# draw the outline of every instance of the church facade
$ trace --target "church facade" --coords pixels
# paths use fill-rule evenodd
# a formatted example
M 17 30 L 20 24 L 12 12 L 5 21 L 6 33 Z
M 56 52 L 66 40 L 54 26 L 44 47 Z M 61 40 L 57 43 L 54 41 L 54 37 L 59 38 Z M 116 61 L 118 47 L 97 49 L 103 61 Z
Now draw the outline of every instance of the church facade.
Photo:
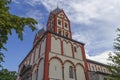
M 104 64 L 99 63 L 88 59 L 86 59 L 84 46 L 85 44 L 81 42 L 76 41 L 72 39 L 72 35 L 71 30 L 70 21 L 63 10 L 58 8 L 54 9 L 56 10 L 51 11 L 48 20 L 47 25 L 47 29 L 45 32 L 42 28 L 36 35 L 33 43 L 33 47 L 32 49 L 20 64 L 19 67 L 17 80 L 107 80 L 107 76 L 109 72 Z

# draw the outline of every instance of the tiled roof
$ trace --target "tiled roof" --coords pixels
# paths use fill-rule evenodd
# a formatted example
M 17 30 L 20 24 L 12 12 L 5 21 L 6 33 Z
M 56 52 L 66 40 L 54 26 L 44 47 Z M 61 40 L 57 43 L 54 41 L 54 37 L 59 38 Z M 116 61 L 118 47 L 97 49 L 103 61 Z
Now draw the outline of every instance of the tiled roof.
M 63 10 L 61 9 L 57 7 L 57 8 L 52 11 L 53 14 L 56 14 L 60 12 L 61 11 Z

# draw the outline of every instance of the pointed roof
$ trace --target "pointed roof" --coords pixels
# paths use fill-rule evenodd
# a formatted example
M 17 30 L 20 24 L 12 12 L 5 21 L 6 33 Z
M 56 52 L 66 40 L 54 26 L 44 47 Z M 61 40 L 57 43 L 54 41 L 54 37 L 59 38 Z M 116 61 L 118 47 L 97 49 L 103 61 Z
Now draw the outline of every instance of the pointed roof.
M 45 32 L 44 28 L 43 28 L 39 30 L 37 34 L 41 34 Z
M 61 11 L 63 10 L 58 7 L 51 12 L 54 14 L 56 14 L 60 12 Z
M 63 13 L 67 19 L 68 20 L 69 20 L 65 13 L 63 9 L 60 9 L 57 5 L 57 9 L 56 7 L 53 11 L 50 12 L 55 15 L 56 15 L 60 13 L 60 12 L 64 12 Z

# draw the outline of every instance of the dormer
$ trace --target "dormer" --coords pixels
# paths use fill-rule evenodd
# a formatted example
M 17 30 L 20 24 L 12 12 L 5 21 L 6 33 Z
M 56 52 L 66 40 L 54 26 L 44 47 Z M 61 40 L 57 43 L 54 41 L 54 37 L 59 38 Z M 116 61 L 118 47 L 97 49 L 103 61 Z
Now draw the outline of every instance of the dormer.
M 56 33 L 62 36 L 72 39 L 72 36 L 70 26 L 70 22 L 64 11 L 61 9 L 60 10 L 57 6 L 57 8 L 50 12 L 49 19 L 48 17 L 47 30 L 48 30 L 52 32 Z

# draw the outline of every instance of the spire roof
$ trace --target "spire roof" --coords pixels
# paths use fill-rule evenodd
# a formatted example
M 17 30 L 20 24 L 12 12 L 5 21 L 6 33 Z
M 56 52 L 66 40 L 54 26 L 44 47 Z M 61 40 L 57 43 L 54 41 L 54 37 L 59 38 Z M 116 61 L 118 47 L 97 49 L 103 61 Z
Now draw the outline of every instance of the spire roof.
M 63 10 L 58 7 L 51 12 L 54 14 L 56 14 L 60 12 L 61 11 Z

